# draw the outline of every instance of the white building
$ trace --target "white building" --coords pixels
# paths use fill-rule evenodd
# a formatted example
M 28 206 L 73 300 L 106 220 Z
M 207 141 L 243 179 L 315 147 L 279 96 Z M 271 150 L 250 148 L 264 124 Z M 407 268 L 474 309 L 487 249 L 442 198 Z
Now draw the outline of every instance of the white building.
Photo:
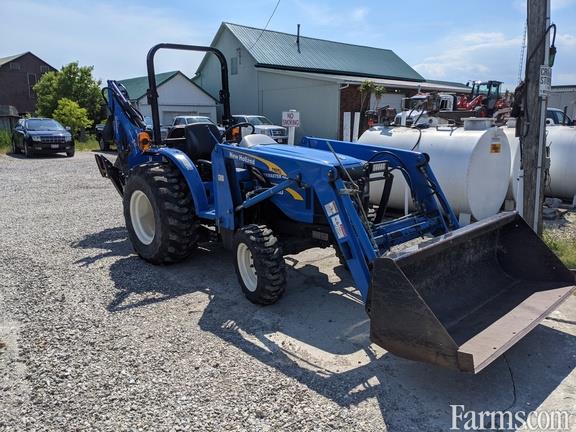
M 206 116 L 217 122 L 217 102 L 214 98 L 179 71 L 156 74 L 160 122 L 164 125 L 172 124 L 173 117 L 180 115 L 197 115 Z M 151 108 L 147 100 L 148 78 L 144 76 L 118 81 L 125 86 L 131 101 L 145 117 L 151 117 Z
M 420 90 L 425 91 L 460 92 L 467 93 L 471 90 L 463 84 L 427 81 L 391 50 L 330 41 L 227 23 L 222 23 L 211 45 L 224 53 L 228 64 L 232 114 L 256 114 L 265 115 L 278 125 L 281 121 L 281 113 L 293 108 L 300 112 L 300 128 L 296 130 L 296 141 L 306 134 L 330 138 L 342 138 L 344 112 L 361 112 L 359 86 L 365 81 L 369 80 L 386 88 L 386 93 L 379 98 L 379 106 L 390 105 L 399 110 L 402 98 L 411 96 Z M 213 96 L 218 97 L 221 86 L 219 62 L 213 54 L 207 53 L 201 62 L 193 81 Z M 363 109 L 374 108 L 375 100 L 366 103 Z

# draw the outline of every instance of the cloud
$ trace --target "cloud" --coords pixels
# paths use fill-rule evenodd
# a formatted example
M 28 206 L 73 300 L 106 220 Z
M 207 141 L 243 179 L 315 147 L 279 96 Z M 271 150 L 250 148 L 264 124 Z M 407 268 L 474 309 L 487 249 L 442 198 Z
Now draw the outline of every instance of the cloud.
M 57 68 L 72 61 L 78 61 L 83 65 L 95 65 L 94 77 L 104 79 L 119 79 L 146 74 L 145 58 L 148 50 L 158 42 L 210 42 L 214 29 L 204 32 L 197 26 L 193 26 L 176 16 L 170 15 L 164 10 L 154 7 L 123 4 L 121 8 L 113 3 L 78 1 L 69 6 L 37 0 L 21 1 L 3 0 L 2 5 L 3 16 L 13 18 L 4 20 L 0 29 L 0 40 L 5 41 L 0 56 L 26 51 L 31 51 L 52 65 Z M 158 53 L 157 70 L 162 71 L 178 69 L 189 75 L 194 73 L 201 56 L 166 51 Z M 26 30 L 22 30 L 22 22 L 25 22 Z M 10 52 L 3 51 L 9 46 Z
M 425 77 L 431 79 L 448 79 L 463 82 L 472 79 L 497 79 L 510 83 L 515 83 L 519 64 L 520 50 L 522 42 L 521 37 L 509 37 L 499 32 L 476 32 L 443 39 L 436 46 L 443 46 L 437 50 L 441 53 L 427 57 L 420 63 L 413 65 L 415 69 Z

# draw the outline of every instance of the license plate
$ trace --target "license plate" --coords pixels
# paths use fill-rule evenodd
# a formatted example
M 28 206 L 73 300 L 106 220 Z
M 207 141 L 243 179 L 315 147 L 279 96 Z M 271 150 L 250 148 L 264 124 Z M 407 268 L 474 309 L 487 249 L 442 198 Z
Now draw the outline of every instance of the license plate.
M 59 145 L 57 144 L 51 144 L 51 148 L 54 149 L 58 149 L 59 147 Z

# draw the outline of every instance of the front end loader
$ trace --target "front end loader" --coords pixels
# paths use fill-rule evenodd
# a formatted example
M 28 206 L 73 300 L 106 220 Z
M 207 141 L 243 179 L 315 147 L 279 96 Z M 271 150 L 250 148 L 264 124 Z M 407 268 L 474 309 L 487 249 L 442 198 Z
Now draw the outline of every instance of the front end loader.
M 271 305 L 281 297 L 287 286 L 284 256 L 315 247 L 334 247 L 351 274 L 371 320 L 370 332 L 372 341 L 398 356 L 474 373 L 483 369 L 532 329 L 574 291 L 574 276 L 515 213 L 504 213 L 461 229 L 429 165 L 428 155 L 417 152 L 317 138 L 305 138 L 296 146 L 279 145 L 267 136 L 251 134 L 234 143 L 233 127 L 251 127 L 243 124 L 231 126 L 226 60 L 215 48 L 161 43 L 150 50 L 147 61 L 149 84 L 148 97 L 152 111 L 153 135 L 148 133 L 117 82 L 108 80 L 107 103 L 113 118 L 115 143 L 120 154 L 114 164 L 100 155 L 95 155 L 102 176 L 110 178 L 123 199 L 127 230 L 135 250 L 143 259 L 156 264 L 168 264 L 186 259 L 200 241 L 218 241 L 232 251 L 239 284 L 249 301 Z M 221 65 L 224 136 L 212 124 L 192 124 L 163 140 L 160 136 L 158 102 L 153 57 L 159 49 L 178 49 L 209 52 L 217 56 Z M 410 188 L 415 212 L 396 219 L 389 218 L 386 209 L 394 175 L 402 175 Z M 372 206 L 369 199 L 370 183 L 385 180 L 380 205 Z M 392 253 L 396 247 L 422 238 L 426 240 Z

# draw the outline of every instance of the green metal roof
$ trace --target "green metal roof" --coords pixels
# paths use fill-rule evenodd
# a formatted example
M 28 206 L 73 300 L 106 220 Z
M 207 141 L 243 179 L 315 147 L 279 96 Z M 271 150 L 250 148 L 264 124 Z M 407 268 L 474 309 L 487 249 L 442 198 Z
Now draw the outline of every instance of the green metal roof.
M 426 82 L 434 84 L 447 85 L 445 86 L 460 87 L 464 89 L 469 88 L 471 88 L 470 87 L 463 83 L 449 81 L 437 80 L 426 80 Z
M 260 29 L 229 23 L 223 23 L 216 37 L 214 43 L 224 27 L 229 29 L 254 58 L 259 66 L 280 69 L 318 72 L 381 78 L 393 78 L 411 81 L 424 81 L 423 77 L 419 74 L 391 50 L 356 45 L 300 36 L 300 51 L 296 42 L 296 35 Z
M 147 91 L 148 87 L 148 80 L 147 76 L 137 77 L 118 81 L 126 87 L 126 89 L 131 100 L 135 100 L 139 99 L 145 95 Z M 173 77 L 179 73 L 179 71 L 171 71 L 169 72 L 160 73 L 155 75 L 156 81 L 157 86 L 159 86 Z

